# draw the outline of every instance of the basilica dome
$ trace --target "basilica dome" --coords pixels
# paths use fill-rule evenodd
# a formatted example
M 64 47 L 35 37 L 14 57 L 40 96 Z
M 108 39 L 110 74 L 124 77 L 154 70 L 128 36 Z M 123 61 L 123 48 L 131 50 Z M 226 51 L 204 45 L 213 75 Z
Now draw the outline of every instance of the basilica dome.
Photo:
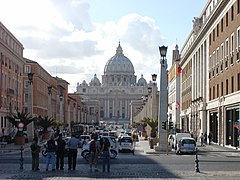
M 138 85 L 141 86 L 146 86 L 147 84 L 147 82 L 143 76 L 143 74 L 142 74 L 140 79 L 138 81 Z
M 104 71 L 104 73 L 105 75 L 114 74 L 133 75 L 134 75 L 135 72 L 134 69 L 132 62 L 125 56 L 124 56 L 122 48 L 119 43 L 118 47 L 117 48 L 116 53 L 113 57 L 109 59 L 105 66 Z
M 100 86 L 101 84 L 99 78 L 98 80 L 96 73 L 89 84 L 91 85 L 89 86 Z

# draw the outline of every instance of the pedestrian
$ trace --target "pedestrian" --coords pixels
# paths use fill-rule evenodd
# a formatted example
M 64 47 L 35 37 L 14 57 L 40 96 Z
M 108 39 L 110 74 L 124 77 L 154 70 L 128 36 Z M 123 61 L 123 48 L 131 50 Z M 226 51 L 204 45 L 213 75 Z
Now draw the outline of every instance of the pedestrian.
M 207 146 L 207 132 L 205 132 L 204 135 L 204 142 Z
M 54 139 L 54 135 L 51 135 L 50 140 L 48 140 L 46 144 L 47 155 L 46 159 L 47 157 L 46 164 L 46 171 L 48 171 L 49 164 L 51 163 L 52 169 L 52 171 L 55 171 L 56 159 L 57 141 L 56 143 L 56 140 Z
M 101 147 L 102 157 L 102 172 L 105 172 L 105 166 L 107 166 L 107 172 L 110 172 L 110 154 L 109 152 L 110 144 L 108 140 L 109 139 L 103 138 L 102 139 Z
M 67 144 L 69 149 L 68 156 L 68 170 L 74 169 L 73 170 L 77 169 L 76 168 L 76 166 L 77 156 L 78 148 L 80 145 L 81 144 L 79 139 L 76 138 L 75 135 L 72 134 L 71 138 L 68 142 Z
M 4 137 L 5 133 L 5 129 L 3 127 L 2 129 L 2 137 Z
M 202 146 L 204 146 L 204 137 L 203 133 L 201 133 L 200 138 L 201 147 Z
M 98 158 L 100 151 L 100 142 L 98 141 L 98 137 L 96 134 L 91 141 L 89 143 L 89 157 L 90 173 L 92 170 L 92 165 L 94 164 L 95 169 L 94 170 L 96 173 L 98 170 L 98 166 L 97 168 L 98 162 Z
M 208 139 L 209 137 L 209 146 L 211 144 L 212 138 L 212 132 L 209 132 Z
M 38 137 L 34 137 L 32 144 L 30 145 L 32 156 L 32 170 L 35 171 L 40 170 L 39 167 L 39 155 L 41 147 L 41 146 L 38 145 Z
M 64 170 L 64 161 L 65 149 L 66 143 L 62 138 L 62 134 L 60 133 L 57 140 L 57 144 L 56 159 L 56 168 L 58 171 L 60 165 L 60 170 Z

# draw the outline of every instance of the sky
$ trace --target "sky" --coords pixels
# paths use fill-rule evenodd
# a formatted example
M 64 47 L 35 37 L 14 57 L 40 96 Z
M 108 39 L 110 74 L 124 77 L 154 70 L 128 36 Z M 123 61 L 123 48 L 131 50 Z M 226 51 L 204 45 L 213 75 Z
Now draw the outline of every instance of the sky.
M 194 17 L 199 17 L 208 0 L 20 0 L 0 0 L 0 20 L 4 25 L 24 46 L 24 57 L 37 62 L 54 77 L 57 76 L 69 82 L 69 93 L 76 92 L 77 83 L 82 83 L 84 79 L 89 84 L 95 73 L 101 82 L 105 65 L 109 59 L 115 55 L 118 44 L 120 42 L 124 55 L 130 59 L 134 67 L 137 80 L 142 76 L 149 82 L 152 74 L 157 74 L 159 78 L 160 62 L 160 56 L 158 47 L 163 45 L 168 46 L 168 51 L 167 56 L 169 69 L 171 66 L 172 51 L 178 43 L 180 51 L 192 29 L 192 21 Z

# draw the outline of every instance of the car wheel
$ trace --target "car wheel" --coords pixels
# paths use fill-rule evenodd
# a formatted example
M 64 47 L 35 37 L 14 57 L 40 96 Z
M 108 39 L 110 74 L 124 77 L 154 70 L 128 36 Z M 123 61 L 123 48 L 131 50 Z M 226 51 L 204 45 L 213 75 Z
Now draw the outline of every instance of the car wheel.
M 86 152 L 84 156 L 83 156 L 86 161 L 89 162 L 89 152 L 87 152 L 87 154 Z
M 88 150 L 84 150 L 83 152 L 82 150 L 81 156 L 84 157 L 85 157 L 86 154 L 90 152 Z

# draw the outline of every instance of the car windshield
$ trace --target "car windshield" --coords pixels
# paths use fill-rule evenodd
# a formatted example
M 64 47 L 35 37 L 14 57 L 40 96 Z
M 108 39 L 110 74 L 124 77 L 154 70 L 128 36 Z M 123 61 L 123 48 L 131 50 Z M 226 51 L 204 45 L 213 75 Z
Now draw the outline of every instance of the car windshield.
M 119 141 L 123 142 L 127 142 L 132 143 L 132 139 L 128 138 L 123 138 Z
M 195 145 L 196 144 L 194 140 L 189 139 L 185 139 L 181 142 L 184 144 L 194 144 Z

